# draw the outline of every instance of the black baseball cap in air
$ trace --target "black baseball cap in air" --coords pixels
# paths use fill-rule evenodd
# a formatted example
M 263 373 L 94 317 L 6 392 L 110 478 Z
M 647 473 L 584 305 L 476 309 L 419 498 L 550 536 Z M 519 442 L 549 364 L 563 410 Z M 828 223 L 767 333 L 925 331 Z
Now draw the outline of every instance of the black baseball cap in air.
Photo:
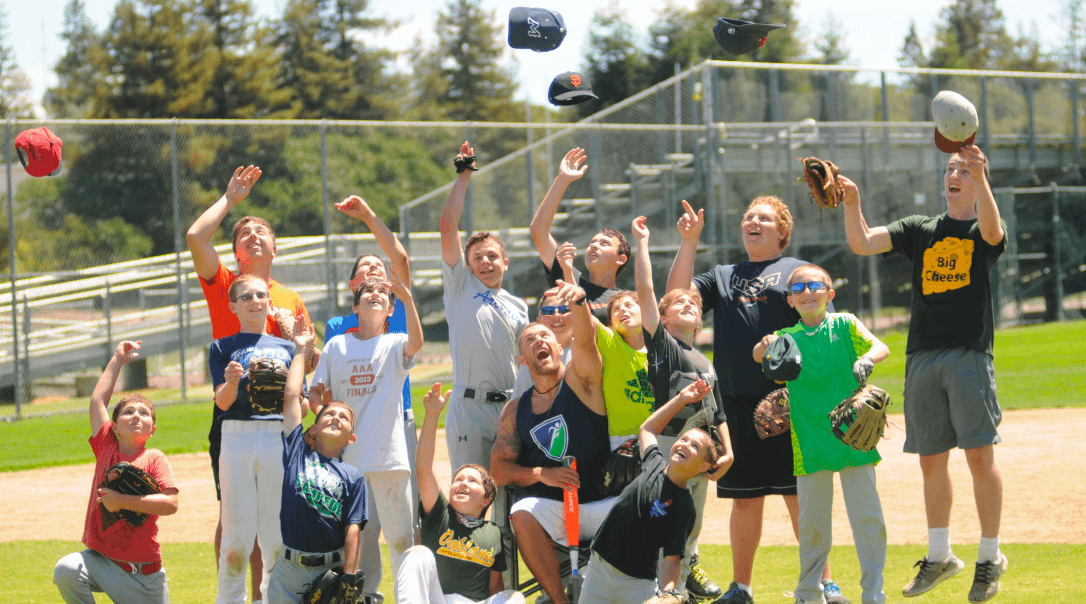
M 769 379 L 779 382 L 791 381 L 797 379 L 801 373 L 802 359 L 798 346 L 790 334 L 783 334 L 775 340 L 767 347 L 762 360 L 762 367 L 764 375 Z
M 727 52 L 734 55 L 748 54 L 760 49 L 767 39 L 768 33 L 774 30 L 784 28 L 785 24 L 759 24 L 735 19 L 719 18 L 713 29 L 714 36 L 720 46 Z
M 551 103 L 558 106 L 573 105 L 585 102 L 591 99 L 599 99 L 592 91 L 590 80 L 583 73 L 573 72 L 565 72 L 555 77 L 550 86 L 548 96 Z
M 508 43 L 510 47 L 517 49 L 529 49 L 539 52 L 545 52 L 558 48 L 562 42 L 567 32 L 564 21 L 560 13 L 549 9 L 541 8 L 515 7 L 510 10 L 509 17 Z

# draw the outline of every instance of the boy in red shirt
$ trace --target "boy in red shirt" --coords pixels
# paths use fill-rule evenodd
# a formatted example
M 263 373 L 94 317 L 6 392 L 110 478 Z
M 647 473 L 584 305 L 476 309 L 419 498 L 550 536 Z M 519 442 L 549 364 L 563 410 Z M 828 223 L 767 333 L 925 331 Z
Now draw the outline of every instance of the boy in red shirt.
M 146 448 L 146 443 L 156 430 L 154 406 L 145 397 L 135 394 L 122 397 L 110 416 L 107 409 L 121 365 L 138 357 L 139 341 L 120 343 L 93 391 L 89 411 L 92 434 L 89 443 L 97 458 L 82 541 L 89 549 L 67 555 L 58 562 L 54 571 L 54 581 L 66 603 L 95 603 L 93 592 L 104 592 L 117 604 L 153 602 L 167 604 L 169 599 L 165 572 L 162 568 L 160 546 L 156 539 L 158 516 L 175 514 L 178 508 L 178 489 L 168 462 L 162 451 Z M 121 461 L 126 461 L 150 474 L 162 488 L 162 493 L 142 496 L 126 495 L 104 487 L 104 477 L 109 468 Z M 136 527 L 115 513 L 122 508 L 146 514 L 146 521 Z

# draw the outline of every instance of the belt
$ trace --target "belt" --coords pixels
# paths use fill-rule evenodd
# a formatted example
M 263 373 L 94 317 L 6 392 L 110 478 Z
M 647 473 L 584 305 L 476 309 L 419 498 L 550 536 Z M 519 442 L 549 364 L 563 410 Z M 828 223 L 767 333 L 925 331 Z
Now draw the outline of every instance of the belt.
M 510 391 L 484 391 L 471 388 L 465 388 L 464 393 L 464 398 L 475 399 L 478 397 L 489 403 L 504 403 L 510 400 Z
M 302 566 L 309 567 L 318 567 L 330 565 L 340 561 L 341 556 L 339 551 L 322 554 L 310 554 L 297 551 L 284 547 L 285 559 L 289 561 L 293 561 Z
M 411 409 L 406 409 L 404 412 L 404 420 L 405 422 L 410 421 L 414 421 L 414 417 L 413 410 Z
M 120 561 L 110 558 L 117 566 L 132 574 L 138 574 L 149 575 L 158 572 L 162 567 L 161 561 L 141 563 L 132 563 Z

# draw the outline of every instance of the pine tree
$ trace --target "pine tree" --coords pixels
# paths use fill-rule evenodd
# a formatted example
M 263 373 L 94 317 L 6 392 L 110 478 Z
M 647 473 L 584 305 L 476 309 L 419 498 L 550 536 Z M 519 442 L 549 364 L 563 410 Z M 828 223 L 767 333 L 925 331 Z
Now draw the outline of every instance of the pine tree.
M 593 91 L 599 98 L 599 102 L 577 105 L 580 115 L 585 116 L 623 100 L 651 85 L 645 53 L 638 46 L 632 25 L 628 22 L 626 12 L 613 0 L 606 8 L 594 12 L 589 33 L 589 45 L 584 55 L 587 74 L 593 86 Z
M 15 117 L 33 117 L 32 104 L 30 100 L 30 80 L 24 71 L 17 66 L 13 49 L 7 43 L 7 13 L 0 9 L 0 118 Z
M 906 67 L 924 67 L 928 63 L 920 40 L 915 21 L 910 21 L 910 26 L 905 38 L 901 52 L 898 58 L 899 64 Z
M 823 33 L 814 44 L 816 55 L 814 59 L 815 63 L 827 65 L 842 65 L 848 62 L 850 54 L 846 44 L 846 33 L 843 25 L 832 12 L 829 12 L 821 29 Z

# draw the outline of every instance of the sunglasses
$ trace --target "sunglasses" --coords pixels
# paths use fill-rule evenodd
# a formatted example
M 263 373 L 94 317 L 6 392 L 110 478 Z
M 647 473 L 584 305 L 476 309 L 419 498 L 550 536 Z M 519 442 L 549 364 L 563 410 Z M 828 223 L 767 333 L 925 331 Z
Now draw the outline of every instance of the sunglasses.
M 244 301 L 252 301 L 254 298 L 258 300 L 264 300 L 269 298 L 269 294 L 266 292 L 258 292 L 254 293 L 250 293 L 242 294 L 236 297 L 233 301 L 241 300 Z
M 538 313 L 542 316 L 549 316 L 557 314 L 567 314 L 570 310 L 568 305 L 561 305 L 557 306 L 543 306 Z
M 829 289 L 826 283 L 819 281 L 811 281 L 809 282 L 795 282 L 790 285 L 790 289 L 791 293 L 801 293 L 806 289 L 812 292 L 812 293 Z

